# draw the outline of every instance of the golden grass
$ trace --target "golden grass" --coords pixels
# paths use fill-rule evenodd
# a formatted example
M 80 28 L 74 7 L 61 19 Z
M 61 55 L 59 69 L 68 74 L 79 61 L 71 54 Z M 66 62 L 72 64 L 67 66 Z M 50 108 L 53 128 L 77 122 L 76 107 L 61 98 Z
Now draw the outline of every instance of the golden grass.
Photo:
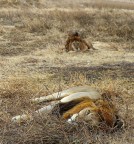
M 118 1 L 103 0 L 97 0 L 95 1 L 91 1 L 91 3 L 85 2 L 84 4 L 87 6 L 94 7 L 103 8 L 106 7 L 104 8 L 109 8 L 124 9 L 128 9 L 133 10 L 134 8 L 134 2 L 132 1 L 120 1 L 116 0 Z
M 100 143 L 110 142 L 110 143 L 114 142 L 115 143 L 127 142 L 132 143 L 131 136 L 130 136 L 132 131 L 130 119 L 132 119 L 131 114 L 131 109 L 128 110 L 126 106 L 129 102 L 129 108 L 132 108 L 132 82 L 127 79 L 122 79 L 116 78 L 118 79 L 113 79 L 109 77 L 101 76 L 101 80 L 94 79 L 94 83 L 92 81 L 93 79 L 87 79 L 86 74 L 79 73 L 70 74 L 68 72 L 68 80 L 64 77 L 59 74 L 51 74 L 49 73 L 44 75 L 36 74 L 29 76 L 21 76 L 17 78 L 13 76 L 4 81 L 0 83 L 0 94 L 2 99 L 1 108 L 1 115 L 0 126 L 2 131 L 0 132 L 1 136 L 1 142 L 4 143 L 8 142 L 13 143 L 38 143 L 36 142 L 50 143 L 54 142 L 61 143 L 71 143 L 77 141 L 82 143 L 86 141 L 88 142 L 93 141 L 98 144 L 98 140 L 93 135 L 99 136 Z M 59 91 L 68 88 L 72 86 L 81 85 L 85 85 L 83 84 L 87 84 L 98 89 L 102 93 L 106 92 L 111 96 L 122 117 L 125 118 L 126 125 L 124 130 L 120 132 L 116 132 L 115 134 L 104 134 L 102 137 L 102 130 L 97 135 L 95 130 L 89 131 L 88 126 L 83 123 L 79 126 L 71 126 L 63 121 L 60 121 L 52 116 L 35 117 L 33 121 L 25 125 L 19 126 L 14 124 L 10 122 L 11 117 L 18 114 L 26 113 L 30 113 L 40 107 L 39 105 L 35 106 L 29 101 L 31 97 L 37 97 Z M 78 133 L 81 128 L 81 135 Z M 15 135 L 14 139 L 11 138 Z M 73 131 L 73 137 L 71 136 Z M 116 136 L 120 134 L 120 137 Z M 7 126 L 10 125 L 10 127 Z
M 134 48 L 134 29 L 133 25 L 134 17 L 134 12 L 131 10 L 121 10 L 123 8 L 128 9 L 133 9 L 133 5 L 128 3 L 116 4 L 112 2 L 101 1 L 97 1 L 91 4 L 90 1 L 66 1 L 61 0 L 55 1 L 37 1 L 33 4 L 34 1 L 26 1 L 26 3 L 20 3 L 20 0 L 1 0 L 0 3 L 0 82 L 0 143 L 4 144 L 9 143 L 49 143 L 101 143 L 120 144 L 133 143 L 133 111 L 133 66 L 134 56 L 133 52 Z M 114 104 L 117 106 L 122 117 L 125 119 L 126 125 L 124 130 L 113 133 L 103 133 L 88 129 L 89 127 L 83 123 L 78 126 L 72 126 L 50 115 L 38 118 L 35 116 L 34 121 L 25 124 L 19 125 L 14 124 L 10 121 L 13 116 L 24 113 L 32 113 L 33 110 L 40 108 L 43 104 L 36 106 L 30 102 L 30 97 L 38 97 L 79 85 L 86 85 L 84 84 L 94 87 L 100 91 L 100 93 L 107 93 L 112 96 Z M 67 30 L 78 29 L 86 41 L 92 41 L 94 46 L 97 50 L 91 50 L 84 53 L 78 52 L 66 53 L 62 51 L 67 37 Z M 121 9 L 112 9 L 113 8 L 122 8 Z
M 45 8 L 43 7 L 51 8 L 55 7 L 62 8 L 69 8 L 67 7 L 76 8 L 82 8 L 89 7 L 106 8 L 111 8 L 124 9 L 128 9 L 133 10 L 134 8 L 134 2 L 131 0 L 124 1 L 122 0 L 115 0 L 117 1 L 109 0 L 97 0 L 91 1 L 93 0 L 88 0 L 76 1 L 76 0 L 72 2 L 71 0 L 65 1 L 67 0 L 59 0 L 55 1 L 51 0 L 47 1 L 41 0 L 1 0 L 0 2 L 0 6 L 3 7 L 32 7 Z
M 120 48 L 126 47 L 126 49 L 133 49 L 133 39 L 134 35 L 133 22 L 134 21 L 133 12 L 120 10 L 104 9 L 98 10 L 100 9 L 82 9 L 79 11 L 75 9 L 71 10 L 70 9 L 66 10 L 58 10 L 40 9 L 40 10 L 32 8 L 24 11 L 20 9 L 14 9 L 12 8 L 8 9 L 4 8 L 0 10 L 0 16 L 1 20 L 0 27 L 0 31 L 2 34 L 1 38 L 2 40 L 0 54 L 3 55 L 12 55 L 27 54 L 36 50 L 44 49 L 51 46 L 52 48 L 58 47 L 63 48 L 64 46 L 67 30 L 77 29 L 82 31 L 83 37 L 90 41 L 94 41 L 115 42 L 120 43 Z

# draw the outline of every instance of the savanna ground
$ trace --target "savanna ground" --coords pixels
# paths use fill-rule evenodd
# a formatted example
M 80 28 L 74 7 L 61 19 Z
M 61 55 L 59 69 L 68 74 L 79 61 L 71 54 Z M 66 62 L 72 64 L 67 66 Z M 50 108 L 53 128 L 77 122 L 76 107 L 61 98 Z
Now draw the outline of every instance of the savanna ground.
M 134 114 L 133 116 L 134 110 L 133 106 L 134 102 L 133 94 L 134 80 L 134 12 L 134 6 L 133 1 L 123 2 L 102 1 L 94 2 L 86 0 L 77 1 L 79 0 L 68 1 L 62 0 L 37 1 L 9 0 L 0 0 L 0 144 L 19 144 L 24 143 L 29 144 L 33 143 L 57 144 L 55 143 L 84 144 L 134 144 Z M 125 121 L 125 127 L 122 131 L 118 131 L 114 133 L 106 133 L 101 131 L 89 130 L 89 127 L 84 123 L 82 123 L 78 126 L 73 126 L 57 119 L 50 115 L 37 118 L 36 116 L 33 121 L 20 125 L 14 124 L 10 121 L 12 117 L 19 114 L 32 112 L 32 111 L 43 106 L 30 103 L 30 98 L 42 96 L 68 88 L 77 85 L 89 85 L 96 88 L 102 93 L 106 93 L 112 96 L 113 101 Z M 96 50 L 90 50 L 87 52 L 73 52 L 67 53 L 62 51 L 67 37 L 67 30 L 79 30 L 86 42 L 91 41 Z

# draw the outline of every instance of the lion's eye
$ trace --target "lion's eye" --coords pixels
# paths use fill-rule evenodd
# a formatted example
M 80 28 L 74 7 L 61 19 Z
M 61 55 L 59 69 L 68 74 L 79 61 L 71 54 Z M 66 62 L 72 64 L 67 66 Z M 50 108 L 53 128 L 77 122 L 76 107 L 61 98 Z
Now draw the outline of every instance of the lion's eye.
M 87 110 L 86 112 L 86 116 L 87 115 L 91 113 L 90 110 Z

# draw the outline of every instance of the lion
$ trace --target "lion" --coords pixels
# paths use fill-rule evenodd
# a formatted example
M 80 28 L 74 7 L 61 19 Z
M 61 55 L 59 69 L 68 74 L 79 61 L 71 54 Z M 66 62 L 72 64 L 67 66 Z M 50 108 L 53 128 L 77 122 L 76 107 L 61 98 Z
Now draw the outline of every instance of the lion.
M 85 51 L 91 49 L 91 48 L 94 49 L 94 48 L 91 42 L 89 42 L 89 44 L 83 39 L 81 38 L 80 34 L 76 31 L 71 31 L 68 33 L 68 37 L 66 41 L 65 48 L 66 52 L 80 50 L 81 51 Z
M 74 124 L 72 123 L 77 123 L 81 120 L 89 124 L 90 126 L 99 128 L 104 130 L 108 128 L 120 128 L 124 125 L 122 121 L 119 117 L 116 109 L 114 105 L 109 101 L 103 98 L 101 94 L 96 90 L 95 89 L 88 86 L 76 86 L 78 87 L 73 87 L 50 95 L 32 99 L 30 100 L 35 103 L 40 103 L 46 101 L 46 102 L 51 101 L 51 102 L 48 106 L 44 106 L 44 107 L 40 109 L 35 111 L 35 113 L 38 117 L 40 115 L 44 115 L 47 113 L 51 113 L 68 122 L 69 123 Z M 33 116 L 29 114 L 22 114 L 24 115 L 19 115 L 12 118 L 12 121 L 18 123 L 23 122 L 29 120 L 33 120 Z

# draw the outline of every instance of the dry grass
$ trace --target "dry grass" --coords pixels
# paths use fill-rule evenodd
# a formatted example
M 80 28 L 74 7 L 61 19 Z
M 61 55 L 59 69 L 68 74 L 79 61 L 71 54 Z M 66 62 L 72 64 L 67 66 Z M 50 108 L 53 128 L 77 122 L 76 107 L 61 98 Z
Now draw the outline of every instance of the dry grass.
M 74 74 L 68 73 L 68 79 L 62 75 L 56 74 L 52 74 L 48 73 L 48 75 L 32 75 L 32 78 L 27 76 L 23 76 L 19 78 L 13 77 L 8 78 L 8 81 L 4 81 L 0 83 L 0 89 L 2 101 L 1 104 L 1 122 L 0 120 L 1 128 L 1 137 L 2 143 L 58 143 L 86 143 L 84 142 L 91 143 L 123 143 L 125 140 L 125 143 L 132 143 L 132 138 L 131 136 L 133 131 L 132 124 L 133 117 L 131 115 L 132 111 L 131 109 L 133 104 L 132 99 L 132 82 L 126 78 L 122 79 L 116 78 L 118 79 L 113 79 L 109 77 L 105 77 L 102 72 L 101 79 L 99 80 L 96 78 L 88 78 L 86 77 L 88 73 L 83 74 L 80 72 Z M 30 103 L 30 97 L 37 97 L 41 95 L 46 95 L 50 93 L 58 91 L 62 89 L 65 89 L 71 86 L 82 85 L 87 84 L 98 89 L 102 93 L 107 92 L 111 95 L 114 102 L 119 110 L 120 115 L 123 117 L 126 123 L 125 129 L 123 131 L 119 131 L 112 134 L 103 132 L 102 131 L 98 132 L 94 129 L 89 129 L 89 125 L 82 123 L 78 126 L 71 126 L 63 121 L 60 121 L 56 118 L 50 115 L 41 117 L 35 117 L 34 121 L 27 123 L 23 125 L 17 125 L 10 122 L 11 116 L 24 113 L 32 113 L 32 111 L 42 106 L 40 105 L 36 106 Z M 129 110 L 125 105 L 129 103 Z M 13 138 L 14 134 L 16 136 Z
M 49 10 L 45 9 L 41 10 L 35 9 L 26 10 L 25 12 L 19 9 L 8 9 L 0 9 L 0 16 L 1 20 L 0 25 L 0 30 L 2 34 L 1 37 L 1 42 L 0 47 L 1 45 L 0 55 L 12 55 L 27 54 L 36 50 L 44 49 L 49 46 L 54 47 L 59 47 L 63 48 L 64 46 L 67 31 L 73 29 L 77 29 L 83 32 L 83 38 L 87 38 L 87 42 L 90 38 L 91 41 L 98 41 L 120 43 L 120 48 L 132 49 L 134 48 L 133 41 L 134 37 L 134 33 L 133 20 L 134 22 L 133 12 L 129 11 L 114 10 L 104 9 L 101 10 L 97 9 L 91 9 L 78 11 L 77 9 L 65 11 L 67 10 Z M 116 47 L 118 47 L 117 45 L 116 43 Z
M 103 7 L 107 8 L 111 8 L 124 9 L 128 9 L 133 10 L 134 8 L 134 4 L 133 0 L 125 0 L 127 1 L 123 0 L 93 0 L 95 1 L 90 0 L 86 0 L 78 1 L 80 0 L 74 1 L 72 2 L 71 0 L 65 1 L 67 0 L 55 0 L 57 1 L 52 0 L 46 1 L 48 0 L 1 0 L 0 2 L 0 6 L 3 7 L 17 7 L 15 6 L 24 7 L 34 7 L 43 8 L 45 7 L 50 8 L 54 7 L 55 9 L 55 7 L 60 8 L 79 8 L 77 7 L 81 8 L 90 7 L 105 8 Z
M 99 0 L 95 1 L 91 1 L 91 3 L 85 2 L 82 4 L 86 4 L 84 5 L 92 7 L 105 8 L 103 7 L 108 8 L 124 9 L 128 9 L 133 10 L 134 8 L 134 2 L 132 1 L 121 1 L 115 0 L 117 1 L 112 0 L 114 1 L 110 0 Z
M 97 1 L 93 3 L 90 1 L 85 0 L 79 1 L 71 1 L 55 0 L 45 1 L 41 0 L 37 1 L 26 1 L 26 2 L 19 0 L 1 0 L 0 3 L 0 83 L 0 144 L 31 143 L 44 143 L 48 144 L 55 143 L 65 143 L 76 144 L 80 143 L 115 144 L 131 144 L 134 142 L 133 137 L 134 120 L 133 111 L 134 113 L 133 104 L 133 81 L 134 75 L 133 71 L 134 53 L 134 28 L 133 24 L 134 18 L 134 12 L 126 9 L 133 9 L 133 4 L 125 3 L 116 3 L 103 1 Z M 31 122 L 25 124 L 19 125 L 14 124 L 10 121 L 13 116 L 24 113 L 32 113 L 33 110 L 40 108 L 43 104 L 39 105 L 35 105 L 30 102 L 30 97 L 37 97 L 59 91 L 77 85 L 86 85 L 84 84 L 94 87 L 100 91 L 100 93 L 109 93 L 112 97 L 114 103 L 119 110 L 120 115 L 123 117 L 126 123 L 124 130 L 113 133 L 107 133 L 91 129 L 84 123 L 82 123 L 78 126 L 72 126 L 50 115 L 37 118 L 35 115 L 35 119 Z M 83 53 L 79 52 L 69 53 L 62 52 L 67 35 L 67 31 L 72 29 L 78 29 L 87 42 L 92 41 L 94 46 L 97 50 L 93 51 L 93 50 Z M 124 9 L 111 9 L 116 8 L 126 8 Z

